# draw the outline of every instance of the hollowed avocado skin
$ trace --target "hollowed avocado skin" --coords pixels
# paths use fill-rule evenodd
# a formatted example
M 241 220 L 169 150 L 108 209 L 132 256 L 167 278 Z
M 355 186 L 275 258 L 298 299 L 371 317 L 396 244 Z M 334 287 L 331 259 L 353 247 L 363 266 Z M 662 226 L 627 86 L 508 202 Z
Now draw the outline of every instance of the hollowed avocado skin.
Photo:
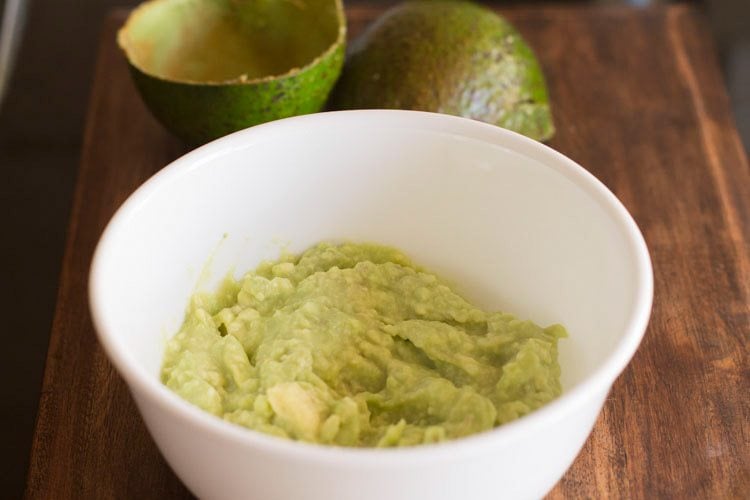
M 343 65 L 345 49 L 342 45 L 315 64 L 290 77 L 250 84 L 228 84 L 218 85 L 178 84 L 150 76 L 131 65 L 131 73 L 143 99 L 154 115 L 167 129 L 189 144 L 199 145 L 238 130 L 277 119 L 320 111 L 323 107 Z
M 179 138 L 192 145 L 199 145 L 237 130 L 281 118 L 321 111 L 342 69 L 345 56 L 346 25 L 341 0 L 152 0 L 137 7 L 118 35 L 118 41 L 127 58 L 134 81 L 145 103 L 159 121 Z
M 438 112 L 472 118 L 508 128 L 538 140 L 546 140 L 555 133 L 544 76 L 533 52 L 512 25 L 489 9 L 461 0 L 412 0 L 390 9 L 353 43 L 340 80 L 332 95 L 331 106 L 335 109 L 407 109 Z

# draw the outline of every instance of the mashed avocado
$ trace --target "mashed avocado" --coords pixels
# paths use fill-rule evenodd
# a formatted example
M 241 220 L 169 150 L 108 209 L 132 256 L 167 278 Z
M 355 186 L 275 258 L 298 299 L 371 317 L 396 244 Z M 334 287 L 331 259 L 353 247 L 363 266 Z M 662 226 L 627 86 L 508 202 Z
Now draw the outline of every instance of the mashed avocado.
M 505 313 L 480 311 L 449 288 L 443 280 L 413 264 L 403 253 L 391 248 L 367 244 L 319 245 L 297 257 L 287 256 L 247 274 L 238 282 L 228 278 L 216 294 L 195 294 L 180 332 L 168 342 L 162 370 L 162 382 L 186 400 L 228 421 L 269 434 L 302 441 L 349 446 L 404 446 L 443 441 L 483 431 L 525 415 L 561 394 L 556 341 L 567 334 L 562 326 L 541 327 Z

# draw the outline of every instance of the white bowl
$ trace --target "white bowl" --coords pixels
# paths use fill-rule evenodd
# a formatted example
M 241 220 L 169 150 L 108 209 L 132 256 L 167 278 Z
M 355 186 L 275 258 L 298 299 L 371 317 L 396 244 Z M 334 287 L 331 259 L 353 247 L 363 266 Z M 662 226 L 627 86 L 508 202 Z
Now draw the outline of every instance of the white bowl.
M 631 216 L 610 191 L 583 168 L 548 147 L 507 130 L 474 121 L 442 115 L 400 111 L 353 111 L 295 117 L 248 129 L 210 143 L 167 166 L 128 198 L 105 230 L 94 257 L 90 279 L 91 308 L 101 344 L 128 385 L 147 426 L 168 463 L 194 494 L 205 499 L 374 500 L 538 498 L 550 490 L 571 464 L 589 434 L 609 390 L 634 353 L 645 331 L 652 301 L 652 271 L 645 242 Z M 267 258 L 277 257 L 281 247 L 298 252 L 322 240 L 370 241 L 396 246 L 430 269 L 453 281 L 464 294 L 485 308 L 508 311 L 543 324 L 561 322 L 571 335 L 559 343 L 564 395 L 538 411 L 489 432 L 442 444 L 399 449 L 347 449 L 298 443 L 268 436 L 227 423 L 185 402 L 158 381 L 165 340 L 179 329 L 189 297 L 197 288 L 210 289 L 231 270 L 237 277 Z

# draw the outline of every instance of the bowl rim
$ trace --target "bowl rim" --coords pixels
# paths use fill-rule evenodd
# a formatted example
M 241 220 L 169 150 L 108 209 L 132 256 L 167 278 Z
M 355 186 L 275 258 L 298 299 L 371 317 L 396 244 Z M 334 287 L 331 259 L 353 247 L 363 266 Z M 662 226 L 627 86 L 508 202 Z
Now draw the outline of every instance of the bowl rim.
M 592 174 L 564 155 L 541 143 L 506 129 L 465 118 L 427 112 L 395 110 L 356 110 L 328 112 L 287 118 L 242 130 L 211 142 L 175 160 L 148 179 L 118 209 L 104 230 L 93 255 L 89 279 L 89 306 L 97 337 L 109 359 L 127 383 L 129 390 L 210 434 L 270 453 L 347 467 L 401 465 L 454 459 L 458 456 L 473 455 L 516 440 L 542 426 L 553 424 L 597 396 L 603 397 L 634 355 L 646 331 L 653 301 L 653 272 L 650 256 L 643 236 L 629 212 L 608 188 Z M 587 377 L 557 398 L 531 413 L 516 420 L 481 433 L 440 443 L 401 448 L 357 448 L 315 444 L 279 438 L 233 424 L 196 407 L 179 397 L 120 348 L 112 326 L 100 308 L 100 291 L 106 287 L 106 280 L 101 269 L 107 257 L 107 250 L 118 229 L 161 185 L 204 165 L 232 150 L 248 148 L 268 134 L 283 133 L 288 129 L 353 124 L 361 125 L 370 121 L 372 126 L 406 127 L 486 141 L 539 161 L 547 167 L 557 169 L 586 193 L 614 222 L 625 238 L 634 259 L 636 279 L 635 295 L 627 324 L 620 339 L 610 353 Z

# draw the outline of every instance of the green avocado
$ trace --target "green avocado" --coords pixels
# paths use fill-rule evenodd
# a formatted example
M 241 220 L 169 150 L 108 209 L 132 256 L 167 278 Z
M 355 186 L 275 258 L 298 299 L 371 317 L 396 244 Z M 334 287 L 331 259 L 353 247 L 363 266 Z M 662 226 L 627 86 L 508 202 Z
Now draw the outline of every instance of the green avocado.
M 341 0 L 150 0 L 134 10 L 118 34 L 118 43 L 126 55 L 136 85 L 143 99 L 158 120 L 176 135 L 191 144 L 200 144 L 243 128 L 280 118 L 316 112 L 323 107 L 340 73 L 345 53 L 346 25 Z
M 490 10 L 470 2 L 455 0 L 413 0 L 393 7 L 372 24 L 352 45 L 341 77 L 332 95 L 331 106 L 336 109 L 406 109 L 438 112 L 472 118 L 510 129 L 538 140 L 546 140 L 555 133 L 543 73 L 531 49 L 511 24 Z
M 275 262 L 267 262 L 237 281 L 229 277 L 217 293 L 194 295 L 180 331 L 168 342 L 162 364 L 162 381 L 182 398 L 226 421 L 283 438 L 340 446 L 387 447 L 433 443 L 485 431 L 531 412 L 561 394 L 557 342 L 567 334 L 560 324 L 544 328 L 502 312 L 485 312 L 465 300 L 438 277 L 416 265 L 397 249 L 371 244 L 334 245 L 322 243 L 297 256 L 288 255 Z

